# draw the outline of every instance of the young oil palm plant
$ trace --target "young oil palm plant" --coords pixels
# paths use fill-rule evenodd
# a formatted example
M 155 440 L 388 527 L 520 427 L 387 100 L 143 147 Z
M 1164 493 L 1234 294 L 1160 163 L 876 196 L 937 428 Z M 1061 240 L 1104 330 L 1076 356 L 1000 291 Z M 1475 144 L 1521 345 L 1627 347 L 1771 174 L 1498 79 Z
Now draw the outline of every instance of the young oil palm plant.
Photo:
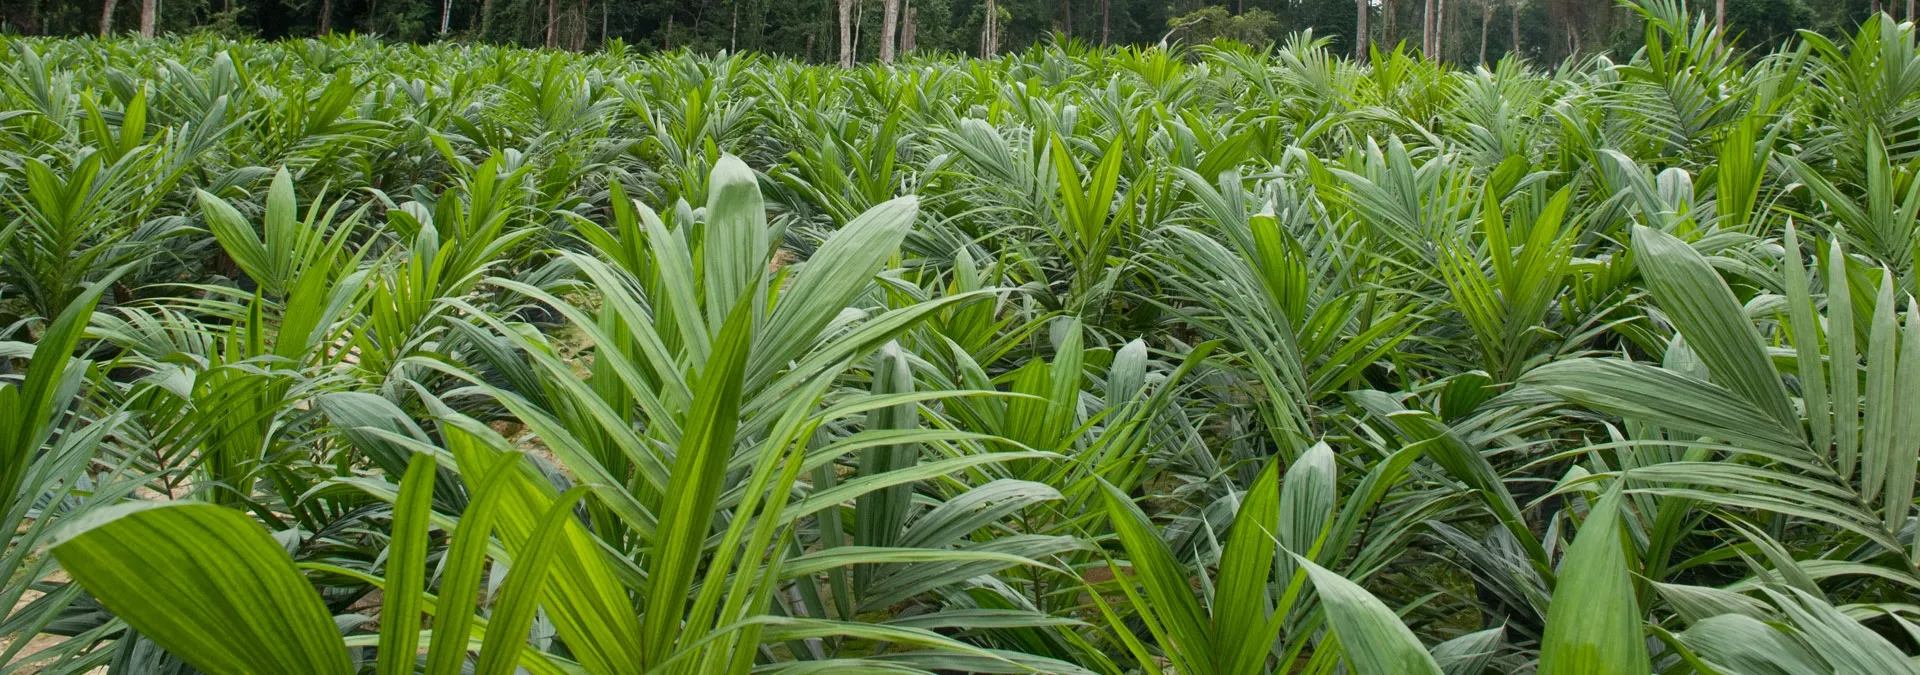
M 1913 518 L 1914 437 L 1907 424 L 1904 369 L 1914 366 L 1912 318 L 1903 329 L 1890 276 L 1883 275 L 1868 325 L 1864 363 L 1856 344 L 1851 268 L 1858 266 L 1836 240 L 1827 250 L 1825 272 L 1807 265 L 1795 229 L 1786 229 L 1782 318 L 1764 327 L 1792 346 L 1791 368 L 1783 373 L 1768 356 L 1772 347 L 1704 256 L 1673 235 L 1641 226 L 1634 233 L 1635 254 L 1652 293 L 1677 331 L 1663 366 L 1612 359 L 1577 359 L 1551 364 L 1530 373 L 1521 381 L 1565 400 L 1624 418 L 1635 425 L 1621 442 L 1619 476 L 1627 481 L 1648 532 L 1641 555 L 1650 580 L 1684 583 L 1686 569 L 1705 561 L 1674 559 L 1686 539 L 1703 534 L 1707 523 L 1687 513 L 1703 510 L 1727 526 L 1724 535 L 1749 540 L 1766 558 L 1746 560 L 1759 582 L 1701 595 L 1737 607 L 1763 604 L 1743 594 L 1784 582 L 1794 589 L 1775 589 L 1771 602 L 1815 631 L 1830 593 L 1862 582 L 1861 574 L 1897 580 L 1911 579 L 1914 555 L 1899 534 Z M 1831 528 L 1814 543 L 1786 535 L 1792 522 L 1818 522 Z M 1823 277 L 1827 292 L 1823 316 L 1809 280 Z M 1858 635 L 1860 628 L 1848 620 L 1835 635 Z M 1875 645 L 1859 653 L 1864 659 L 1886 651 Z M 1661 585 L 1663 597 L 1688 592 Z M 1792 374 L 1797 391 L 1789 391 L 1782 374 Z M 1706 632 L 1738 619 L 1722 619 Z
M 41 553 L 57 528 L 82 519 L 132 494 L 139 481 L 118 479 L 140 471 L 123 463 L 100 475 L 93 471 L 95 459 L 120 431 L 135 421 L 134 413 L 99 406 L 108 402 L 93 399 L 88 384 L 103 375 L 92 361 L 74 357 L 91 314 L 118 274 L 112 274 L 82 291 L 47 327 L 36 346 L 21 352 L 30 356 L 27 374 L 19 379 L 0 378 L 0 422 L 5 422 L 3 463 L 0 467 L 0 521 L 15 531 L 10 550 L 0 560 L 0 569 L 12 580 L 0 595 L 11 607 L 0 626 L 11 641 L 2 652 L 9 668 L 42 668 L 50 672 L 80 671 L 100 665 L 106 654 L 89 651 L 84 644 L 114 633 L 116 625 L 85 628 L 40 645 L 27 638 L 45 632 L 57 632 L 59 621 L 84 599 L 78 588 L 51 581 L 60 566 Z

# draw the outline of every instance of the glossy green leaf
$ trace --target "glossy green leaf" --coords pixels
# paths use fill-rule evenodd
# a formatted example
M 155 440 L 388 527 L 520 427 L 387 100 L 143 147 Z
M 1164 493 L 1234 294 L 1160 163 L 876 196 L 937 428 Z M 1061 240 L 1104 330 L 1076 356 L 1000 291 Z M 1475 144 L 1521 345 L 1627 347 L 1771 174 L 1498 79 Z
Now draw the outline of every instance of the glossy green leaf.
M 339 632 L 317 593 L 295 568 L 289 555 L 260 525 L 241 512 L 205 503 L 176 502 L 163 504 L 137 502 L 93 513 L 69 524 L 51 548 L 65 570 L 106 607 L 145 636 L 204 672 L 215 674 L 347 674 L 353 672 Z
M 1592 507 L 1563 559 L 1547 615 L 1546 632 L 1541 641 L 1539 671 L 1543 675 L 1644 675 L 1652 671 L 1643 629 L 1644 618 L 1636 599 L 1633 572 L 1623 531 L 1621 486 L 1617 483 Z
M 1341 652 L 1358 675 L 1441 674 L 1440 667 L 1417 638 L 1391 609 L 1362 587 L 1296 554 L 1294 561 L 1303 567 L 1317 592 L 1327 615 L 1330 628 L 1340 639 Z

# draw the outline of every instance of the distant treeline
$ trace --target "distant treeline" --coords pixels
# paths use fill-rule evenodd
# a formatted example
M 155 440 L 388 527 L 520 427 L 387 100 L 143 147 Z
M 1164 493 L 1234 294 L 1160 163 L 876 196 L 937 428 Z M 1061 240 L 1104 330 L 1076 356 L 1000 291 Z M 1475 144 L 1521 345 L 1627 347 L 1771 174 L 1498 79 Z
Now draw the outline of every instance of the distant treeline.
M 1222 37 L 1257 43 L 1305 29 L 1333 38 L 1335 49 L 1354 52 L 1354 36 L 1364 32 L 1374 44 L 1402 43 L 1459 64 L 1495 60 L 1513 51 L 1542 62 L 1642 44 L 1640 20 L 1613 0 L 1037 0 L 391 0 L 0 0 L 0 31 L 34 35 L 208 32 L 273 39 L 352 31 L 410 43 L 449 39 L 588 50 L 616 39 L 642 49 L 754 50 L 817 62 L 883 60 L 911 51 L 990 55 L 1048 40 L 1072 40 L 1091 45 L 1203 42 Z M 1746 45 L 1775 46 L 1799 29 L 1834 33 L 1848 30 L 1881 9 L 1908 19 L 1914 10 L 1911 0 L 1696 0 L 1690 8 L 1721 22 Z

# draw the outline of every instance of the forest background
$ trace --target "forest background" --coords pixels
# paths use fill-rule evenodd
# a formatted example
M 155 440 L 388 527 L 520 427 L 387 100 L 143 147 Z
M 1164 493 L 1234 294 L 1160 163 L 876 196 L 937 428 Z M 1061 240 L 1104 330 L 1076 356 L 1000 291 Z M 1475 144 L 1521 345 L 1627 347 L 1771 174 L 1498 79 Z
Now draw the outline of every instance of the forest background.
M 1639 17 L 1610 0 L 1048 0 L 0 0 L 0 32 L 31 35 L 211 33 L 268 39 L 355 32 L 400 42 L 467 41 L 586 50 L 618 42 L 639 50 L 755 51 L 815 62 L 890 61 L 905 54 L 993 55 L 1051 40 L 1090 45 L 1141 45 L 1178 41 L 1201 43 L 1224 37 L 1259 45 L 1303 29 L 1332 38 L 1334 50 L 1365 58 L 1365 49 L 1352 38 L 1362 34 L 1386 49 L 1398 43 L 1455 64 L 1491 63 L 1513 52 L 1545 65 L 1593 53 L 1628 53 L 1643 40 Z M 1878 11 L 1911 20 L 1915 0 L 1707 0 L 1694 11 L 1706 11 L 1747 45 L 1775 45 L 1800 29 L 1839 35 Z

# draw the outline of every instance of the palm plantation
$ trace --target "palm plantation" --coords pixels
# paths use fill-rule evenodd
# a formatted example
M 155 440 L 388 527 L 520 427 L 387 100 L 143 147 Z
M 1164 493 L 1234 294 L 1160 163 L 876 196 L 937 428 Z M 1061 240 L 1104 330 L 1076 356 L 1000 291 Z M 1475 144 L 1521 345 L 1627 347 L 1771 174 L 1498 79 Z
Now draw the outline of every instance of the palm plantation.
M 1073 40 L 981 60 L 908 53 L 885 65 L 821 66 L 755 54 L 560 52 L 471 44 L 397 45 L 357 36 L 291 42 L 0 38 L 0 524 L 8 528 L 0 672 L 85 673 L 1360 673 L 1878 674 L 1920 672 L 1920 303 L 1920 47 L 1914 24 L 1874 17 L 1849 34 L 1749 45 L 1671 0 L 1638 0 L 1643 36 L 1631 53 L 1464 68 L 1378 45 L 1363 62 L 1309 31 L 1262 50 L 1233 43 L 1094 49 Z

